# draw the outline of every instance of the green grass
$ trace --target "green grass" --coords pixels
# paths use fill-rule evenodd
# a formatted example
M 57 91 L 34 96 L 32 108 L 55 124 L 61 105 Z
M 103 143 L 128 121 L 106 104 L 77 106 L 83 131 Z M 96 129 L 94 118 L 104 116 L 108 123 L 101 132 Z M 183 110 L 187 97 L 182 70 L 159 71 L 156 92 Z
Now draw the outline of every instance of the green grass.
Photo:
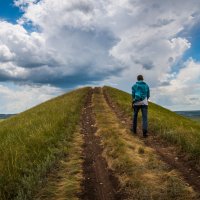
M 176 199 L 177 200 L 188 200 L 197 199 L 194 191 L 182 180 L 177 172 L 168 168 L 157 156 L 154 150 L 146 146 L 139 138 L 132 135 L 130 131 L 123 127 L 120 121 L 107 104 L 102 94 L 97 92 L 93 97 L 93 106 L 98 129 L 97 133 L 101 138 L 103 149 L 103 155 L 108 163 L 108 167 L 112 169 L 119 182 L 119 191 L 121 191 L 124 200 L 132 199 L 139 200 L 151 200 L 155 199 L 170 200 Z
M 23 200 L 30 199 L 32 194 L 35 193 L 42 180 L 58 160 L 63 156 L 63 151 L 66 155 L 66 149 L 73 137 L 76 127 L 79 122 L 81 112 L 87 92 L 88 92 L 89 88 L 84 88 L 69 93 L 48 101 L 25 112 L 1 122 L 0 131 L 0 153 L 1 157 L 0 162 L 0 195 L 1 199 L 6 200 L 12 199 Z
M 191 119 L 199 123 L 200 125 L 200 117 L 194 117 L 192 118 Z
M 67 147 L 64 152 L 67 155 L 65 156 L 59 160 L 55 168 L 48 176 L 44 186 L 41 188 L 33 198 L 35 200 L 59 200 L 63 199 L 78 200 L 78 195 L 76 195 L 81 193 L 82 188 L 81 184 L 83 179 L 83 168 L 82 170 L 83 160 L 82 154 L 83 148 L 82 150 L 83 144 L 83 135 L 79 127 L 77 127 L 77 131 L 73 135 L 73 139 L 70 143 L 70 145 L 68 141 L 65 142 L 68 142 Z
M 183 151 L 189 154 L 191 158 L 200 163 L 200 124 L 192 120 L 181 116 L 169 110 L 157 105 L 153 103 L 149 103 L 149 130 L 155 134 L 156 134 L 166 141 L 174 144 L 178 147 Z M 104 87 L 104 90 L 108 93 L 111 98 L 119 107 L 122 110 L 129 116 L 132 117 L 131 100 L 131 95 L 125 92 L 109 87 Z

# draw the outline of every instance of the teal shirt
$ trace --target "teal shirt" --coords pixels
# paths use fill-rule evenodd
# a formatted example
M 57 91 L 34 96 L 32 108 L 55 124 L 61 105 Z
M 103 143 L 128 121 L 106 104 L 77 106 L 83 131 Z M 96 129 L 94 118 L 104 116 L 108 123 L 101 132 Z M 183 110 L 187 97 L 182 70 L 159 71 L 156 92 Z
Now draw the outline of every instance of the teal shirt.
M 149 87 L 144 81 L 137 81 L 132 87 L 132 100 L 138 101 L 142 101 L 143 100 L 147 97 L 148 100 L 150 96 L 150 92 Z

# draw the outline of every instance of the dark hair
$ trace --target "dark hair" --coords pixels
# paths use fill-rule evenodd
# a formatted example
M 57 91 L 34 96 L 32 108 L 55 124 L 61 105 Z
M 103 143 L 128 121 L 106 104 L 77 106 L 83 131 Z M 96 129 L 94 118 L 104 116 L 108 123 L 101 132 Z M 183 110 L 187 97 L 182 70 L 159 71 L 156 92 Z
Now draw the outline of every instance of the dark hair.
M 138 75 L 137 78 L 138 81 L 142 80 L 143 82 L 144 79 L 142 75 Z

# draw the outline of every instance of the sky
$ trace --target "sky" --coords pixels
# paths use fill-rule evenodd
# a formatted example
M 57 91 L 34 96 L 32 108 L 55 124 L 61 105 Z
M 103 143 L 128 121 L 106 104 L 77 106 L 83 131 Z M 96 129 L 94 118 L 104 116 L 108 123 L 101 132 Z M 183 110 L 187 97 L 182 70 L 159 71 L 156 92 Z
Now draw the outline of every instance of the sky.
M 49 99 L 74 89 L 85 86 L 99 86 L 108 85 L 131 93 L 131 87 L 136 81 L 137 74 L 143 74 L 145 82 L 149 84 L 151 92 L 150 101 L 154 102 L 171 110 L 200 110 L 200 0 L 194 0 L 117 0 L 33 0 L 0 0 L 0 113 L 18 113 Z

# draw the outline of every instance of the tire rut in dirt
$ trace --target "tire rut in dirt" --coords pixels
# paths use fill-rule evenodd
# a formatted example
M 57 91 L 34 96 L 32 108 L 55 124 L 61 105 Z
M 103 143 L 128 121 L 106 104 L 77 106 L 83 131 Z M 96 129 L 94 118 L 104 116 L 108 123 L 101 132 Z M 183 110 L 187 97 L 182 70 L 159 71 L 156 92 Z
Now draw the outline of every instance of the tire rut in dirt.
M 112 175 L 108 169 L 107 164 L 105 160 L 102 156 L 102 147 L 100 143 L 100 138 L 95 135 L 97 128 L 95 125 L 95 118 L 93 113 L 92 102 L 92 95 L 97 90 L 91 89 L 89 92 L 83 111 L 82 116 L 82 132 L 84 135 L 84 150 L 83 155 L 84 159 L 83 168 L 84 180 L 82 184 L 83 191 L 81 195 L 80 194 L 80 199 L 85 200 L 112 200 L 116 199 L 115 196 L 116 193 L 114 188 L 114 184 L 112 181 Z
M 180 172 L 185 181 L 191 186 L 192 186 L 197 193 L 200 194 L 200 171 L 198 170 L 194 167 L 194 163 L 185 159 L 186 156 L 181 152 L 178 152 L 174 146 L 172 146 L 158 137 L 152 133 L 150 133 L 148 138 L 144 139 L 142 136 L 142 132 L 140 129 L 139 132 L 138 137 L 139 137 L 143 140 L 146 145 L 154 149 L 159 156 L 161 160 L 165 162 L 171 169 L 175 169 Z M 132 127 L 132 119 L 123 112 L 123 111 L 119 109 L 111 99 L 105 90 L 103 90 L 104 97 L 107 103 L 126 128 L 129 129 Z

